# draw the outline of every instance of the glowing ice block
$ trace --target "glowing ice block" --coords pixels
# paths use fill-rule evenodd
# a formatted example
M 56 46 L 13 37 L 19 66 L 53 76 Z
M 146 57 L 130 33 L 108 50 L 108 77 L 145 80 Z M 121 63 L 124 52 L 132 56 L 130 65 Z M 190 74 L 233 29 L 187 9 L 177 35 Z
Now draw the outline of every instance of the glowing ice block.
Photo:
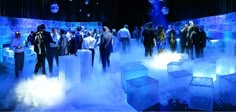
M 88 78 L 91 74 L 93 69 L 92 66 L 92 52 L 89 50 L 78 50 L 76 54 L 79 59 L 80 59 L 80 64 L 79 62 L 81 69 L 80 67 L 81 72 L 80 70 L 82 76 L 84 77 L 82 78 Z
M 183 62 L 177 61 L 179 62 L 171 62 L 167 64 L 167 70 L 168 72 L 177 71 L 182 69 L 181 66 Z
M 221 95 L 224 102 L 230 103 L 235 106 L 236 106 L 236 96 L 235 98 L 236 92 L 236 73 L 235 73 L 233 74 L 232 74 L 221 76 L 219 80 L 220 80 L 220 95 Z
M 192 78 L 192 74 L 190 72 L 183 70 L 180 70 L 176 71 L 168 72 L 168 76 L 170 87 L 171 89 L 172 87 L 172 96 L 176 97 L 177 98 L 184 96 L 187 94 L 188 86 Z
M 72 84 L 76 84 L 80 83 L 81 79 L 80 65 L 79 62 L 80 64 L 80 59 L 77 57 L 73 55 L 68 55 L 66 56 L 59 56 L 59 80 L 66 84 L 66 85 L 70 87 L 74 85 Z
M 198 62 L 200 63 L 195 63 L 193 70 L 193 76 L 200 77 L 206 77 L 213 78 L 215 81 L 216 77 L 216 65 L 211 63 L 205 62 Z
M 193 77 L 190 83 L 189 88 L 189 92 L 190 98 L 189 107 L 192 109 L 202 110 L 206 110 L 210 111 L 212 110 L 213 102 L 213 93 L 214 89 L 213 80 L 212 78 L 202 77 Z
M 232 58 L 221 58 L 217 60 L 216 63 L 216 73 L 220 75 L 223 75 L 235 73 L 236 69 L 236 60 Z
M 138 62 L 132 62 L 134 63 L 129 63 L 121 67 L 121 83 L 124 90 L 126 93 L 126 81 L 132 79 L 148 75 L 148 70 L 145 66 Z
M 159 102 L 159 81 L 147 76 L 142 76 L 144 77 L 134 78 L 136 79 L 127 80 L 127 102 L 134 108 L 138 111 L 142 111 L 150 107 Z
M 192 73 L 194 64 L 194 61 L 192 60 L 187 60 L 183 61 L 183 62 L 181 66 L 182 70 L 185 70 L 191 73 Z

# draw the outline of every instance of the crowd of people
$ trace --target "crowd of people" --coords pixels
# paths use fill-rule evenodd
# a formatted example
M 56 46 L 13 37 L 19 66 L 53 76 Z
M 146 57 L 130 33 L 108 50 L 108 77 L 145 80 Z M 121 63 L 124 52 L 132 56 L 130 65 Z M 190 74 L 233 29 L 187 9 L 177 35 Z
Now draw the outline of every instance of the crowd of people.
M 92 51 L 92 61 L 91 65 L 93 66 L 94 64 L 95 48 L 99 47 L 100 60 L 102 64 L 103 72 L 110 66 L 110 54 L 115 50 L 121 48 L 122 53 L 128 53 L 130 46 L 130 38 L 136 39 L 139 44 L 143 44 L 145 51 L 145 56 L 153 56 L 153 49 L 156 45 L 158 54 L 163 53 L 167 48 L 167 44 L 172 52 L 176 52 L 177 45 L 178 31 L 174 26 L 169 25 L 167 30 L 161 25 L 154 26 L 151 21 L 142 26 L 139 30 L 139 28 L 135 26 L 131 34 L 129 30 L 128 25 L 126 25 L 118 31 L 114 29 L 110 30 L 107 26 L 102 27 L 102 29 L 86 30 L 85 26 L 78 26 L 75 31 L 70 29 L 67 31 L 63 29 L 60 29 L 59 34 L 56 28 L 52 28 L 51 32 L 46 31 L 46 26 L 43 24 L 38 26 L 36 32 L 30 32 L 26 42 L 27 46 L 33 45 L 35 51 L 37 55 L 37 60 L 34 71 L 34 74 L 38 74 L 39 69 L 42 69 L 42 74 L 46 75 L 45 60 L 47 60 L 49 68 L 49 72 L 52 73 L 53 69 L 53 61 L 55 58 L 57 66 L 59 65 L 58 60 L 59 56 L 70 55 L 76 55 L 77 50 L 86 49 Z M 202 26 L 197 26 L 191 21 L 184 26 L 180 31 L 179 29 L 180 41 L 181 53 L 187 53 L 191 59 L 194 59 L 193 52 L 195 47 L 196 58 L 203 56 L 203 50 L 206 44 L 206 34 Z M 15 72 L 17 78 L 20 72 L 22 72 L 24 64 L 24 45 L 23 40 L 20 35 L 20 32 L 16 32 L 15 37 L 12 42 L 12 49 L 15 53 L 14 57 L 15 59 Z

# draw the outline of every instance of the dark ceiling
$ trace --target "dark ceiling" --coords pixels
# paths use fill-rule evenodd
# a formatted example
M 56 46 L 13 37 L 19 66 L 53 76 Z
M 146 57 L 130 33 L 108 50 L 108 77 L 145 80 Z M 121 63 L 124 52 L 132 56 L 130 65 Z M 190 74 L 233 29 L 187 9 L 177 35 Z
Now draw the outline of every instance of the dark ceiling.
M 131 24 L 131 26 L 137 25 L 141 25 L 150 20 L 150 16 L 149 11 L 151 7 L 149 0 L 88 0 L 90 1 L 88 5 L 84 4 L 86 0 L 0 0 L 0 16 L 20 17 L 29 18 L 47 19 L 51 20 L 72 21 L 102 21 L 105 25 L 109 25 L 115 27 L 120 27 L 124 24 Z M 196 18 L 221 14 L 228 13 L 236 11 L 236 0 L 164 0 L 168 8 L 169 6 L 169 14 L 165 17 L 170 21 L 180 21 L 182 20 Z M 52 14 L 50 11 L 50 5 L 55 2 L 60 6 L 60 11 L 56 14 Z M 90 15 L 90 17 L 87 17 L 88 12 Z

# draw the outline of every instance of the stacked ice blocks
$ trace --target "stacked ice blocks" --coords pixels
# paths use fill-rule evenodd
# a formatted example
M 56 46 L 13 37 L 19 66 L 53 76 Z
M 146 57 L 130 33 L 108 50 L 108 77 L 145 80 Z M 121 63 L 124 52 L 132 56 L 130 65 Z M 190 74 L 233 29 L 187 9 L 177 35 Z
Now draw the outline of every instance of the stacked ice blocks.
M 80 83 L 81 79 L 80 65 L 79 62 L 80 64 L 80 59 L 77 57 L 73 55 L 69 55 L 65 56 L 59 56 L 59 80 L 61 81 L 70 87 L 71 86 L 74 84 L 76 84 Z
M 176 71 L 168 72 L 169 85 L 171 89 L 172 87 L 172 96 L 175 98 L 179 98 L 185 96 L 186 96 L 188 88 L 188 86 L 192 78 L 192 74 L 187 71 L 183 70 L 180 70 Z
M 134 78 L 136 79 L 127 80 L 127 102 L 138 111 L 142 111 L 150 107 L 159 102 L 159 81 L 147 76 L 142 76 L 144 77 Z
M 205 62 L 198 62 L 200 63 L 195 63 L 193 70 L 193 76 L 200 77 L 206 77 L 213 78 L 215 81 L 216 77 L 216 65 L 211 63 Z
M 233 104 L 235 107 L 236 105 L 236 96 L 235 98 L 236 92 L 236 73 L 232 74 L 226 75 L 220 77 L 220 92 L 221 96 L 224 101 L 225 102 Z
M 145 66 L 138 62 L 133 62 L 131 63 L 125 64 L 125 65 L 121 67 L 121 83 L 124 90 L 126 93 L 126 81 L 132 79 L 133 79 L 144 76 L 148 75 L 148 70 Z
M 214 89 L 213 80 L 212 78 L 202 77 L 193 77 L 189 85 L 189 92 L 190 98 L 189 107 L 192 109 L 202 110 L 206 110 L 210 111 L 212 110 L 213 102 L 213 93 Z

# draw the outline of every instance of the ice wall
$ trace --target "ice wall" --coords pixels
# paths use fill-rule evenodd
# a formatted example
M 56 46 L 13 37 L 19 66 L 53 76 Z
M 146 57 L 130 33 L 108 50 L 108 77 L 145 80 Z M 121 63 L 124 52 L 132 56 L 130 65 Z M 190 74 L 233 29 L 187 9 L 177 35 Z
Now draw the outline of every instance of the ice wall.
M 101 28 L 102 24 L 101 22 L 66 22 L 60 21 L 44 20 L 36 19 L 20 18 L 16 18 L 4 17 L 0 16 L 0 63 L 2 60 L 2 48 L 4 44 L 9 44 L 11 41 L 12 37 L 14 37 L 14 33 L 15 31 L 19 31 L 21 32 L 21 36 L 26 40 L 27 37 L 31 30 L 32 31 L 36 31 L 37 26 L 41 24 L 45 24 L 48 31 L 51 31 L 51 28 L 63 29 L 67 30 L 70 28 L 74 29 L 79 26 L 86 26 L 84 27 L 88 30 L 92 30 L 95 28 Z
M 226 14 L 221 15 L 205 17 L 202 18 L 192 19 L 196 25 L 203 25 L 208 37 L 210 38 L 217 39 L 227 39 L 225 40 L 232 39 L 236 39 L 236 21 L 235 16 L 236 18 L 236 12 L 232 13 Z M 184 20 L 186 21 L 182 21 L 174 23 L 172 24 L 175 25 L 177 29 L 178 27 L 181 28 L 182 28 L 186 22 L 187 24 L 189 20 Z

